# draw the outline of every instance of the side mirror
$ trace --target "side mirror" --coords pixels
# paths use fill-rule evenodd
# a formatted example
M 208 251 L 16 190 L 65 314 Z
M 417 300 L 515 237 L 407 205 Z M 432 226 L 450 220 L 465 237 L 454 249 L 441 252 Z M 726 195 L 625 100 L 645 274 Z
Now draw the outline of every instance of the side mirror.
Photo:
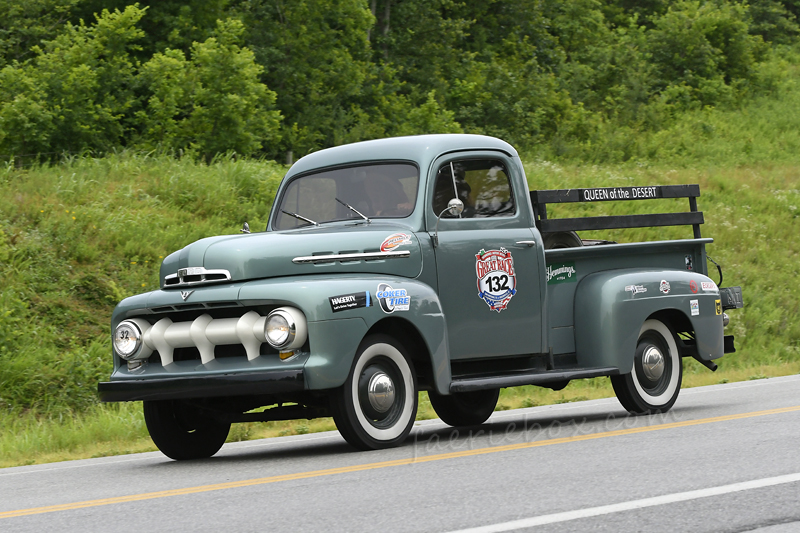
M 434 234 L 432 237 L 433 246 L 436 247 L 438 246 L 438 227 L 439 221 L 444 213 L 448 212 L 454 215 L 459 215 L 463 212 L 464 208 L 464 204 L 459 198 L 454 198 L 449 201 L 447 206 L 437 217 L 437 221 Z
M 248 234 L 251 233 L 250 228 L 248 222 L 244 222 L 243 227 L 240 231 L 242 233 Z
M 444 211 L 448 211 L 452 214 L 459 215 L 463 212 L 464 208 L 464 204 L 461 200 L 457 198 L 452 198 L 448 203 L 447 208 L 442 212 L 439 216 L 440 218 Z

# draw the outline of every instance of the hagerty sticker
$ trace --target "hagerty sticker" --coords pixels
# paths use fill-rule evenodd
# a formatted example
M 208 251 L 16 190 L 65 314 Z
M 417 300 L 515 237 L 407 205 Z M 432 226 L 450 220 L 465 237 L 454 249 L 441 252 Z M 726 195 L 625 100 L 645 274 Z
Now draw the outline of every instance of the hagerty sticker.
M 410 303 L 411 298 L 405 289 L 395 289 L 390 285 L 386 283 L 381 283 L 377 286 L 376 297 L 382 310 L 386 313 L 392 313 L 395 311 L 409 311 Z
M 501 311 L 507 308 L 508 303 L 516 293 L 516 277 L 512 254 L 503 247 L 498 250 L 481 250 L 476 256 L 476 269 L 478 293 L 479 297 L 484 300 L 491 310 Z
M 547 282 L 549 284 L 554 284 L 568 282 L 574 282 L 577 280 L 575 264 L 573 261 L 564 263 L 548 265 L 546 270 Z
M 402 233 L 397 233 L 386 237 L 382 243 L 380 247 L 381 252 L 385 252 L 393 250 L 398 247 L 402 245 L 412 244 L 409 235 Z
M 372 306 L 369 291 L 361 292 L 335 296 L 328 298 L 333 312 L 337 312 L 345 310 Z

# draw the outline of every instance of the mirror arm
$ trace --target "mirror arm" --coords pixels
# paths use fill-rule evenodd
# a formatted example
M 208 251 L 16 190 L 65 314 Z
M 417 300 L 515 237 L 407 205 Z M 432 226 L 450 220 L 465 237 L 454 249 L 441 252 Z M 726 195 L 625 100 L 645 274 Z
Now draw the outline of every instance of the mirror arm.
M 435 228 L 434 234 L 432 237 L 432 243 L 434 248 L 438 247 L 439 242 L 438 237 L 438 225 L 441 218 L 444 213 L 449 211 L 453 214 L 459 215 L 463 212 L 464 206 L 463 202 L 457 198 L 453 198 L 448 202 L 448 206 L 443 210 L 440 213 L 437 217 L 437 222 Z

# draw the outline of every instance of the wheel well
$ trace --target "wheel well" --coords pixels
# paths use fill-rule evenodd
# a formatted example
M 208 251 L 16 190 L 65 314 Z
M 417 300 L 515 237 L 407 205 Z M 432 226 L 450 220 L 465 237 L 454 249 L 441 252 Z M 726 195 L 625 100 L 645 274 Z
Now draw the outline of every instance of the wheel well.
M 664 323 L 675 333 L 687 333 L 693 336 L 694 334 L 694 330 L 690 320 L 683 312 L 675 309 L 665 309 L 657 312 L 649 316 L 648 319 L 657 319 Z
M 412 360 L 418 384 L 419 390 L 429 390 L 434 388 L 433 371 L 430 354 L 424 339 L 416 328 L 409 322 L 403 319 L 391 317 L 383 319 L 372 326 L 366 334 L 380 333 L 387 334 L 401 343 Z
M 693 326 L 689 318 L 681 311 L 674 309 L 665 309 L 657 312 L 649 316 L 648 319 L 657 319 L 664 323 L 675 335 L 675 339 L 679 350 L 682 356 L 693 356 L 697 354 L 697 349 L 695 339 L 695 334 Z

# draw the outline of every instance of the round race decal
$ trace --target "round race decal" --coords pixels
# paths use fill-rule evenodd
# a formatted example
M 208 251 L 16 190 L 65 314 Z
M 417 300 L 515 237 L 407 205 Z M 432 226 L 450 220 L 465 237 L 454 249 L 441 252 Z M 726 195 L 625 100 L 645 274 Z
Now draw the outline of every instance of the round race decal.
M 516 293 L 516 277 L 511 253 L 501 247 L 499 250 L 480 251 L 476 256 L 476 265 L 477 285 L 480 298 L 484 300 L 491 309 L 499 312 L 507 308 L 508 303 Z

